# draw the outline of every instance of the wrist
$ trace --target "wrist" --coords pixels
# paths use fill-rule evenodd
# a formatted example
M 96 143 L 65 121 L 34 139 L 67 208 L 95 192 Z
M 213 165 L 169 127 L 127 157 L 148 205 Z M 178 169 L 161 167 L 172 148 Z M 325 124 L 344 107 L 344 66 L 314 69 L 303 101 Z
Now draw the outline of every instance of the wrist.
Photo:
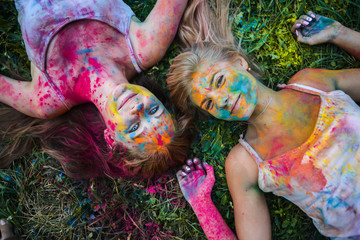
M 342 35 L 343 37 L 346 32 L 347 28 L 348 27 L 343 26 L 341 23 L 337 22 L 335 22 L 334 25 L 334 33 L 333 35 L 328 42 L 336 45 L 340 40 L 341 42 Z
M 189 202 L 191 206 L 196 214 L 200 212 L 202 212 L 207 209 L 211 206 L 213 205 L 210 194 L 205 194 L 207 195 L 198 196 L 198 197 L 193 199 L 190 201 Z

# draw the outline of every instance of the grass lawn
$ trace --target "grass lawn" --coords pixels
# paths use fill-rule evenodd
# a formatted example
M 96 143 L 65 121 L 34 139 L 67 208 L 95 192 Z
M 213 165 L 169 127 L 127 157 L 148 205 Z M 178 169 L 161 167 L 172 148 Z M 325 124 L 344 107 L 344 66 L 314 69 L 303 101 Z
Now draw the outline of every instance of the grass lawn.
M 170 173 L 150 183 L 133 182 L 121 179 L 104 179 L 76 180 L 68 178 L 56 161 L 36 147 L 32 152 L 18 160 L 8 168 L 0 171 L 0 218 L 5 218 L 13 222 L 24 239 L 206 239 L 204 234 L 193 212 L 181 194 L 174 173 Z M 236 37 L 240 39 L 242 45 L 264 68 L 266 72 L 265 84 L 273 88 L 278 83 L 285 83 L 298 71 L 305 68 L 315 68 L 338 69 L 360 67 L 360 62 L 345 52 L 332 45 L 309 46 L 297 43 L 290 29 L 296 18 L 310 10 L 339 21 L 346 26 L 358 31 L 360 30 L 360 0 L 260 0 L 256 1 L 244 0 L 241 5 L 239 0 L 234 0 L 231 5 L 234 18 L 233 30 Z M 197 122 L 200 132 L 193 144 L 189 157 L 197 156 L 214 166 L 216 181 L 212 194 L 212 198 L 225 220 L 234 230 L 233 205 L 227 187 L 224 170 L 224 161 L 229 151 L 237 143 L 240 133 L 245 129 L 245 124 L 231 123 L 212 119 Z M 17 20 L 16 12 L 13 0 L 0 0 L 0 64 L 0 72 L 10 77 L 9 66 L 17 70 L 22 76 L 30 79 L 29 65 Z M 272 222 L 273 239 L 326 239 L 319 234 L 308 217 L 298 208 L 286 200 L 270 194 L 266 194 Z M 165 78 L 171 59 L 179 52 L 175 42 L 170 48 L 166 56 L 160 63 L 149 70 L 148 74 L 155 76 L 165 88 Z M 141 21 L 145 18 L 156 1 L 152 0 L 129 0 L 127 1 Z

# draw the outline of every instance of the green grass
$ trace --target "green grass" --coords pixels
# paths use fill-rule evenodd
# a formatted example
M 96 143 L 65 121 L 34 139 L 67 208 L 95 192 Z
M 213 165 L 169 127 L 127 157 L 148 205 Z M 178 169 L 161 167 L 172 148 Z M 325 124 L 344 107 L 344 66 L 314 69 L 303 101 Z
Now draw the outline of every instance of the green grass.
M 149 184 L 116 179 L 73 180 L 65 176 L 60 166 L 49 156 L 35 148 L 32 152 L 12 164 L 9 168 L 0 171 L 0 218 L 7 218 L 14 223 L 24 239 L 206 239 L 192 210 L 183 198 L 173 172 Z M 290 30 L 295 19 L 309 10 L 313 10 L 320 14 L 334 18 L 352 29 L 360 30 L 360 4 L 358 0 L 347 1 L 331 0 L 290 1 L 280 0 L 255 1 L 245 0 L 242 5 L 234 0 L 230 9 L 236 13 L 234 21 L 233 32 L 241 41 L 243 46 L 266 70 L 265 84 L 272 86 L 278 83 L 286 83 L 293 74 L 306 67 L 336 69 L 360 67 L 359 62 L 342 50 L 330 45 L 309 46 L 297 43 Z M 245 125 L 212 120 L 196 122 L 201 132 L 192 145 L 191 157 L 196 156 L 213 165 L 217 179 L 212 194 L 213 200 L 228 224 L 234 229 L 233 206 L 227 187 L 224 170 L 224 161 L 231 147 L 235 145 Z M 0 69 L 2 74 L 10 76 L 9 67 L 13 68 L 23 76 L 29 79 L 29 66 L 16 17 L 16 11 L 12 0 L 1 0 L 0 5 L 0 63 L 4 64 Z M 308 217 L 288 201 L 270 194 L 266 194 L 272 222 L 273 239 L 326 239 L 319 234 Z M 165 75 L 168 70 L 170 59 L 178 53 L 177 45 L 173 44 L 164 59 L 156 66 L 149 70 L 148 74 L 155 76 L 165 86 Z M 156 0 L 135 1 L 127 1 L 141 21 L 145 18 Z

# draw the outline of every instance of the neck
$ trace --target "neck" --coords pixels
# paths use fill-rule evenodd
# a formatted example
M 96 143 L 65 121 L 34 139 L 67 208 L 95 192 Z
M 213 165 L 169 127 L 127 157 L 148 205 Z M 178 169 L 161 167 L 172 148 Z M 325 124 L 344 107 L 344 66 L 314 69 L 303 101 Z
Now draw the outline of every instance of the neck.
M 73 89 L 74 94 L 78 100 L 79 99 L 78 103 L 91 102 L 96 106 L 104 118 L 105 110 L 105 106 L 107 102 L 109 97 L 112 93 L 113 89 L 120 84 L 129 83 L 122 71 L 116 70 L 107 71 L 106 65 L 102 66 L 98 70 L 91 67 L 83 68 L 83 71 L 79 75 L 76 84 Z M 100 64 L 99 62 L 95 64 Z
M 269 112 L 271 112 L 273 108 L 273 103 L 276 98 L 278 98 L 278 93 L 260 83 L 258 83 L 257 90 L 257 103 L 253 113 L 252 114 L 248 121 L 250 123 L 254 125 L 261 125 L 267 122 L 267 118 L 269 117 Z
M 298 133 L 294 134 L 294 129 L 298 128 L 299 131 L 307 131 L 311 132 L 317 119 L 317 115 L 319 110 L 320 102 L 319 97 L 297 91 L 289 90 L 274 91 L 260 84 L 259 83 L 257 91 L 258 102 L 252 115 L 249 120 L 248 132 L 250 138 L 267 136 L 269 134 L 273 135 L 276 133 L 285 133 L 292 136 L 299 135 Z M 270 98 L 272 99 L 269 105 Z
M 257 90 L 257 98 L 258 100 L 254 111 L 248 121 L 249 123 L 247 137 L 251 137 L 262 136 L 266 135 L 273 126 L 273 123 L 278 123 L 279 119 L 278 115 L 282 113 L 281 108 L 283 99 L 282 101 L 281 93 L 273 90 L 267 87 L 260 83 L 259 82 Z

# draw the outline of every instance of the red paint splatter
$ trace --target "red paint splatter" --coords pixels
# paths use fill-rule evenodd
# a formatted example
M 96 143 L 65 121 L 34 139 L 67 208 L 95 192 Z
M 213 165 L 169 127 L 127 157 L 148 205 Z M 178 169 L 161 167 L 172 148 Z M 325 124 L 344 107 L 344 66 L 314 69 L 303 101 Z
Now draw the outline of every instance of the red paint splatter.
M 67 60 L 71 63 L 75 63 L 78 58 L 78 54 L 76 53 L 78 46 L 74 43 L 70 42 L 65 46 L 63 48 L 63 52 L 62 50 L 63 58 Z
M 163 146 L 164 145 L 164 141 L 163 143 L 162 138 L 160 134 L 157 134 L 157 141 L 159 146 Z
M 109 120 L 108 123 L 108 124 L 113 132 L 114 130 L 115 132 L 115 124 Z
M 91 65 L 97 70 L 101 69 L 102 65 L 98 63 L 97 59 L 95 58 L 89 58 L 89 60 L 88 60 L 90 65 Z

